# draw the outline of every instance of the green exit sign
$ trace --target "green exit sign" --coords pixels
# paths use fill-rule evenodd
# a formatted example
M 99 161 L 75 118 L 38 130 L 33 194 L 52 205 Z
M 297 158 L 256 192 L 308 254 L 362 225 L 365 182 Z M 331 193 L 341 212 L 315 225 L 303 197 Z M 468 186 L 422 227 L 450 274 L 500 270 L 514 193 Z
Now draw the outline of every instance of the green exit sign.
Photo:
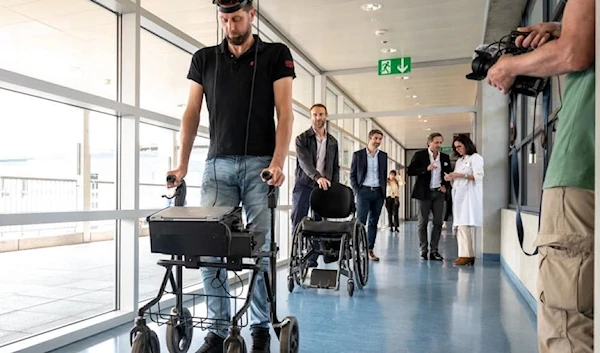
M 378 75 L 385 75 L 406 74 L 411 72 L 411 57 L 403 57 L 401 58 L 387 59 L 379 60 L 378 67 Z
M 442 153 L 450 154 L 454 151 L 452 151 L 452 147 L 441 147 L 440 150 Z

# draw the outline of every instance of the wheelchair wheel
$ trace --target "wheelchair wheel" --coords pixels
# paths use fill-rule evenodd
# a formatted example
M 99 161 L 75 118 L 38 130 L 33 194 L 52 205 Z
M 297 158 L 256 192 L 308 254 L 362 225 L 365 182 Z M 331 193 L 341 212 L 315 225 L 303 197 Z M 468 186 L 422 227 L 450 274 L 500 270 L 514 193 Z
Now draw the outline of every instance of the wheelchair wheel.
M 294 230 L 292 244 L 292 248 L 290 256 L 290 272 L 288 278 L 288 288 L 289 292 L 292 292 L 294 288 L 294 283 L 301 287 L 308 273 L 308 264 L 302 262 L 303 256 L 303 250 L 306 249 L 307 243 L 306 238 L 302 236 L 302 232 L 303 228 L 302 223 L 299 223 Z
M 192 316 L 190 312 L 187 308 L 183 308 L 181 314 L 177 314 L 174 307 L 171 312 L 172 318 L 167 324 L 166 333 L 166 342 L 169 353 L 186 353 L 191 345 L 193 334 Z
M 153 331 L 146 327 L 145 329 L 140 331 L 136 333 L 132 343 L 131 353 L 160 353 L 160 345 L 157 334 Z
M 359 289 L 361 289 L 368 284 L 369 268 L 368 245 L 367 234 L 364 226 L 360 222 L 356 222 L 355 231 L 353 235 L 353 245 L 352 249 L 353 253 L 354 269 L 357 279 L 356 283 Z
M 237 335 L 233 336 L 228 336 L 224 342 L 224 346 L 225 352 L 230 353 L 247 353 L 247 348 L 244 340 L 240 335 Z
M 283 320 L 290 320 L 281 328 L 280 337 L 280 353 L 299 353 L 299 326 L 297 321 L 295 317 L 289 316 Z

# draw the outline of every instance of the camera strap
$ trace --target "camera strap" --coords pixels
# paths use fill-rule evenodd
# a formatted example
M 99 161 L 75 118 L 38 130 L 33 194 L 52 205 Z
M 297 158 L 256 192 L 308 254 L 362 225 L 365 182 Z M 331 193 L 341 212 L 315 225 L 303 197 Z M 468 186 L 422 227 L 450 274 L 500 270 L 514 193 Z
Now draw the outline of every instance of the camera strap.
M 510 140 L 511 168 L 511 176 L 513 189 L 513 193 L 516 203 L 516 225 L 518 238 L 522 251 L 528 256 L 532 256 L 538 253 L 537 247 L 534 252 L 530 254 L 524 250 L 523 246 L 524 238 L 524 232 L 521 214 L 520 185 L 519 160 L 519 152 L 515 146 L 515 142 L 517 133 L 516 122 L 516 116 L 515 111 L 517 104 L 516 100 L 517 98 L 517 94 L 511 94 L 510 111 Z

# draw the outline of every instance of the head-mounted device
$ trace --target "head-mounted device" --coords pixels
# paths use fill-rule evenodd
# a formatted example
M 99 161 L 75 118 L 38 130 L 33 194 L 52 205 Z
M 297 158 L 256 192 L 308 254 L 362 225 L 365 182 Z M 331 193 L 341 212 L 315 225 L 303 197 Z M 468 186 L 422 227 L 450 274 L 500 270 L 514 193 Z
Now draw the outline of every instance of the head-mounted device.
M 216 4 L 219 12 L 224 13 L 232 13 L 237 11 L 241 9 L 248 4 L 252 2 L 252 0 L 213 0 L 213 4 Z

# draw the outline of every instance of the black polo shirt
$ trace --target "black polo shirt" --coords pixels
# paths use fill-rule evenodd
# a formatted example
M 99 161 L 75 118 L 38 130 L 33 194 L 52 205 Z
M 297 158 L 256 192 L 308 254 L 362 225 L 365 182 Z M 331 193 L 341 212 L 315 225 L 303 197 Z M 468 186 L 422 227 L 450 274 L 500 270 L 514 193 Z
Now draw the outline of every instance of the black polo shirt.
M 226 38 L 220 45 L 200 49 L 193 56 L 187 78 L 192 80 L 203 86 L 209 113 L 210 146 L 207 158 L 244 155 L 246 142 L 246 131 L 254 67 L 255 51 L 258 45 L 257 67 L 254 88 L 252 110 L 250 116 L 247 155 L 260 156 L 272 156 L 275 148 L 275 104 L 273 83 L 282 78 L 290 76 L 295 78 L 294 63 L 289 48 L 281 43 L 266 43 L 261 41 L 258 36 L 254 35 L 255 41 L 251 48 L 237 58 L 229 51 Z

